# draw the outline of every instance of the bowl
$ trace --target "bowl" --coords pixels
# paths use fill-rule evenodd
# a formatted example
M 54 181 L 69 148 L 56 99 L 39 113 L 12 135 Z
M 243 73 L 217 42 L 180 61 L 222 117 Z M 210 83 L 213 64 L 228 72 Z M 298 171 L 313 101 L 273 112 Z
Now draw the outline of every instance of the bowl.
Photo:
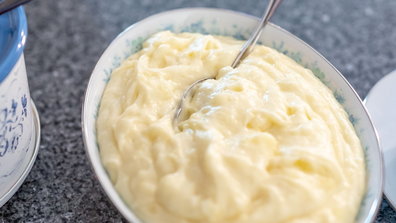
M 22 6 L 21 6 L 0 16 L 0 117 L 0 206 L 2 206 L 18 188 L 18 183 L 22 178 L 26 177 L 28 166 L 32 162 L 37 140 L 37 126 L 34 124 L 38 116 L 32 111 L 35 109 L 31 102 L 23 52 L 27 36 L 27 22 L 25 13 Z
M 99 181 L 107 195 L 116 207 L 129 222 L 141 222 L 117 193 L 111 182 L 109 177 L 101 163 L 98 144 L 96 140 L 96 131 L 95 124 L 103 91 L 111 75 L 112 71 L 118 67 L 122 61 L 142 48 L 142 43 L 149 37 L 158 31 L 169 30 L 176 33 L 185 32 L 230 36 L 239 39 L 248 39 L 259 19 L 250 15 L 228 10 L 204 8 L 184 8 L 160 13 L 149 17 L 129 27 L 114 39 L 100 58 L 92 73 L 86 90 L 82 108 L 82 128 L 86 152 Z M 333 92 L 335 97 L 347 112 L 361 142 L 364 153 L 366 168 L 366 192 L 355 220 L 356 223 L 363 223 L 373 222 L 378 211 L 382 198 L 383 176 L 383 160 L 377 133 L 361 100 L 357 94 L 341 73 L 322 56 L 310 46 L 287 31 L 273 24 L 269 23 L 264 29 L 259 40 L 261 44 L 272 47 L 290 57 L 298 63 L 312 70 L 315 75 Z

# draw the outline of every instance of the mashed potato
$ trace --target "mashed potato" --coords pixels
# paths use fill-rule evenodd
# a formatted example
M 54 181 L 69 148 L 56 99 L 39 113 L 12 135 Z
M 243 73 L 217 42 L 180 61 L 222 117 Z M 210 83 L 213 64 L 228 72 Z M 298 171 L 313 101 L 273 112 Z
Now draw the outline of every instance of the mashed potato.
M 97 133 L 102 161 L 110 176 L 115 188 L 134 213 L 146 223 L 344 223 L 354 222 L 365 188 L 365 168 L 361 145 L 347 114 L 333 96 L 332 92 L 315 77 L 312 72 L 286 56 L 269 47 L 259 46 L 235 69 L 229 67 L 245 42 L 225 37 L 185 33 L 176 35 L 170 32 L 160 32 L 146 41 L 141 51 L 131 56 L 114 71 L 103 95 L 97 122 Z M 178 103 L 184 91 L 197 79 L 216 76 L 216 80 L 208 80 L 198 87 L 185 111 L 187 117 L 179 123 L 179 131 L 173 129 L 172 120 Z

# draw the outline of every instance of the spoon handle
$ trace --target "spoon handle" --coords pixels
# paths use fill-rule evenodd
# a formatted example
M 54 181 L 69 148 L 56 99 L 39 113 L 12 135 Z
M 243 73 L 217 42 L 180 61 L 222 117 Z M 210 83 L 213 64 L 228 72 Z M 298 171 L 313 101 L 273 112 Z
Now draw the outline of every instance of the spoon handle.
M 259 38 L 264 27 L 267 23 L 275 11 L 283 0 L 270 0 L 270 2 L 267 8 L 267 9 L 258 25 L 256 27 L 253 33 L 240 52 L 236 58 L 232 65 L 233 68 L 236 68 L 242 59 L 244 59 L 253 49 Z
M 4 0 L 0 2 L 0 15 L 13 9 L 23 4 L 30 2 L 32 0 Z

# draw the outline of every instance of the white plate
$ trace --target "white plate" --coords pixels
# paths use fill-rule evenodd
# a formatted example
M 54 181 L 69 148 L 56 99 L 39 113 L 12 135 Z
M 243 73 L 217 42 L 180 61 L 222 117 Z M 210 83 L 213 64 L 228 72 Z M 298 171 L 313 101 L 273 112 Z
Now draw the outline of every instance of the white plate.
M 39 150 L 40 138 L 41 133 L 39 116 L 33 100 L 31 100 L 31 105 L 34 122 L 34 131 L 31 133 L 34 134 L 35 142 L 33 145 L 35 147 L 29 149 L 34 149 L 33 154 L 27 166 L 24 170 L 22 169 L 20 170 L 21 174 L 19 178 L 11 188 L 1 197 L 0 198 L 0 207 L 2 207 L 16 192 L 22 184 L 26 178 L 30 171 L 34 163 L 37 156 Z
M 379 80 L 370 91 L 364 101 L 365 104 L 370 114 L 379 135 L 383 153 L 385 168 L 385 182 L 384 193 L 391 206 L 396 210 L 396 87 L 396 70 L 383 77 L 380 81 Z

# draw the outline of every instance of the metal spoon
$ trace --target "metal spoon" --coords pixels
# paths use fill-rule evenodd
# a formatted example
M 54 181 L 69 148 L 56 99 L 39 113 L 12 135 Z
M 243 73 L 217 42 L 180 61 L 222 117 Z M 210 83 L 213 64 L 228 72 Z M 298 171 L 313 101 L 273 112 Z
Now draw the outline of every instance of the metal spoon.
M 5 13 L 23 4 L 30 2 L 32 0 L 4 0 L 0 2 L 0 15 Z
M 275 11 L 283 0 L 271 0 L 268 6 L 266 11 L 263 16 L 261 20 L 256 27 L 254 31 L 249 39 L 246 43 L 243 48 L 237 56 L 232 65 L 231 66 L 232 68 L 236 68 L 239 64 L 241 60 L 245 58 L 251 53 L 261 34 L 264 27 L 267 23 Z M 193 87 L 202 82 L 209 79 L 215 79 L 215 77 L 211 78 L 207 78 L 201 79 L 193 83 L 184 93 L 179 104 L 174 117 L 173 124 L 175 129 L 178 129 L 178 120 L 180 115 L 182 111 L 183 103 L 186 97 L 190 92 Z

